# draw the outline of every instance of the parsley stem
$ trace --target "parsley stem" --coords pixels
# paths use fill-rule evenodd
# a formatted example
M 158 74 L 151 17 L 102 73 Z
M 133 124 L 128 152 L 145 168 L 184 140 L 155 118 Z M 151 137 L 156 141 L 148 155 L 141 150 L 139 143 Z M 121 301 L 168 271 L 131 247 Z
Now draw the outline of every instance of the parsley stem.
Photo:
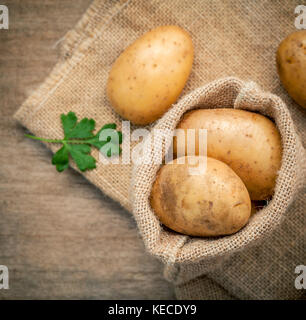
M 63 143 L 63 140 L 57 139 L 48 139 L 42 138 L 27 134 L 25 134 L 25 136 L 34 140 L 38 140 L 51 143 Z
M 27 134 L 24 135 L 30 139 L 37 140 L 49 143 L 58 143 L 65 144 L 67 141 L 70 144 L 90 144 L 90 141 L 74 140 L 56 139 L 48 139 L 42 138 L 35 136 Z

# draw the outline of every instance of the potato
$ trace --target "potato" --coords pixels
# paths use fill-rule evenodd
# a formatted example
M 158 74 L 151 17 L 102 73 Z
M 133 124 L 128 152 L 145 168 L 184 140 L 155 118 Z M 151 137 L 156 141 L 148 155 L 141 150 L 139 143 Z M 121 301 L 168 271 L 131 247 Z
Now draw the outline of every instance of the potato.
M 251 202 L 247 189 L 241 180 L 230 167 L 220 161 L 211 158 L 207 158 L 207 169 L 203 173 L 195 175 L 190 175 L 189 168 L 194 166 L 187 163 L 192 158 L 200 158 L 198 157 L 185 157 L 185 164 L 178 164 L 176 160 L 168 163 L 161 168 L 158 173 L 151 192 L 151 205 L 154 211 L 162 223 L 166 226 L 175 231 L 192 236 L 215 236 L 226 235 L 234 233 L 241 229 L 247 222 L 250 216 L 251 210 Z
M 276 58 L 277 62 L 277 67 L 280 79 L 283 85 L 291 97 L 302 107 L 306 108 L 306 30 L 302 30 L 293 33 L 281 42 L 278 49 Z
M 177 26 L 162 26 L 148 32 L 133 43 L 120 55 L 113 65 L 109 74 L 107 86 L 107 95 L 115 111 L 125 118 L 136 124 L 143 125 L 151 123 L 160 117 L 177 99 L 183 89 L 191 71 L 193 59 L 193 48 L 192 41 L 187 32 Z
M 273 194 L 277 173 L 280 167 L 281 161 L 281 140 L 279 132 L 273 122 L 267 118 L 259 114 L 242 110 L 228 108 L 226 109 L 203 109 L 195 110 L 185 113 L 181 121 L 177 127 L 182 129 L 207 129 L 207 156 L 220 160 L 229 165 L 244 182 L 250 194 L 251 200 L 264 200 Z M 178 155 L 184 155 L 183 145 L 179 142 L 178 149 L 176 149 L 176 138 L 174 141 L 174 152 L 182 152 Z M 195 154 L 199 154 L 198 133 L 196 130 L 196 142 Z

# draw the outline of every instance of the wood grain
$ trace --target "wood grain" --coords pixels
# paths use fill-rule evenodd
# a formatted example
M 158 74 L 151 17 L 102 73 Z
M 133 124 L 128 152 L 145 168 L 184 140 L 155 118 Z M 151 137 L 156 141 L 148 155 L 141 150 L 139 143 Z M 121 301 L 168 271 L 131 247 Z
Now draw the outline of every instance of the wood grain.
M 11 117 L 21 104 L 45 78 L 56 62 L 59 48 L 54 45 L 68 30 L 72 28 L 89 5 L 91 0 L 13 0 L 0 2 L 9 7 L 10 21 L 9 30 L 0 30 L 0 136 L 0 265 L 8 265 L 10 278 L 10 290 L 0 290 L 0 299 L 173 299 L 174 295 L 172 286 L 163 279 L 161 263 L 146 253 L 135 224 L 131 215 L 87 182 L 82 176 L 70 169 L 59 175 L 51 164 L 51 152 L 38 142 L 27 140 L 23 136 L 26 131 Z

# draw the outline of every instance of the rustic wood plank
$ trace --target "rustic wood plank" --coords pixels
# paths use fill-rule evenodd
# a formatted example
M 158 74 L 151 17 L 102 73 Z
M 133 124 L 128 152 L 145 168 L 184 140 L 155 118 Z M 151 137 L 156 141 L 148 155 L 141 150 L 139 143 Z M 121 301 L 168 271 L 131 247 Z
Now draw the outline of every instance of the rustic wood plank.
M 135 224 L 130 214 L 71 169 L 61 174 L 57 173 L 51 163 L 51 152 L 38 142 L 27 140 L 22 136 L 26 131 L 11 117 L 28 95 L 42 82 L 57 61 L 58 49 L 54 45 L 79 19 L 90 3 L 90 0 L 46 0 L 42 1 L 28 0 L 13 0 L 0 2 L 8 6 L 10 15 L 10 30 L 0 30 L 0 136 L 0 264 L 8 266 L 10 273 L 10 290 L 0 290 L 0 299 L 26 298 L 53 299 L 59 298 L 77 299 L 170 299 L 174 298 L 173 287 L 163 279 L 161 263 L 146 253 Z

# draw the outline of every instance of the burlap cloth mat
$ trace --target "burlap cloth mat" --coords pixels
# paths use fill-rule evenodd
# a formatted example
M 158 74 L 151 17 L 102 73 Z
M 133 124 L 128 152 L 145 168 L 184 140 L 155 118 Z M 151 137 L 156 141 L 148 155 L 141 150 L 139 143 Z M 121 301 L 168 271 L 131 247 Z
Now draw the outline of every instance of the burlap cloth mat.
M 119 126 L 122 120 L 111 108 L 107 100 L 105 91 L 108 75 L 111 65 L 125 47 L 146 31 L 160 25 L 175 24 L 184 28 L 191 34 L 195 48 L 195 57 L 192 73 L 182 95 L 187 93 L 216 79 L 228 76 L 236 76 L 246 81 L 251 80 L 256 82 L 265 90 L 276 94 L 282 98 L 288 107 L 301 140 L 305 142 L 305 111 L 292 102 L 281 86 L 276 72 L 275 61 L 275 52 L 280 41 L 294 29 L 294 9 L 300 1 L 185 1 L 181 0 L 145 1 L 123 1 L 95 0 L 74 29 L 67 33 L 61 44 L 60 60 L 43 84 L 28 98 L 14 116 L 35 135 L 47 138 L 59 138 L 63 135 L 59 115 L 72 110 L 80 117 L 91 117 L 95 119 L 98 127 L 108 122 L 116 122 Z M 297 275 L 293 272 L 297 265 L 305 264 L 305 187 L 297 195 L 290 205 L 280 226 L 271 233 L 261 242 L 213 263 L 208 271 L 204 275 L 196 271 L 196 264 L 168 265 L 165 270 L 165 277 L 174 283 L 178 299 L 298 299 L 302 297 L 304 290 L 297 290 L 293 284 Z M 131 203 L 129 198 L 132 165 L 109 165 L 106 171 L 102 164 L 98 164 L 97 169 L 84 173 L 86 178 L 131 212 Z M 48 145 L 54 152 L 58 146 Z M 94 150 L 93 155 L 98 159 L 98 152 Z

